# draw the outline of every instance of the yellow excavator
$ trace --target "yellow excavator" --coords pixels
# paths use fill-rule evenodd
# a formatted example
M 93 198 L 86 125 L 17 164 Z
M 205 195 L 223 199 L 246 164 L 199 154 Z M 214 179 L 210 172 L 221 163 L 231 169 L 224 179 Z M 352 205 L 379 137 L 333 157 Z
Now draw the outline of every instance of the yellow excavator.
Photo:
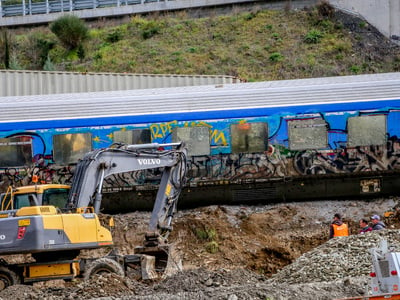
M 10 190 L 1 196 L 0 227 L 0 255 L 23 254 L 30 254 L 35 261 L 11 265 L 4 259 L 0 259 L 0 290 L 14 284 L 60 279 L 68 280 L 77 277 L 89 278 L 94 274 L 102 272 L 113 272 L 123 276 L 129 267 L 141 270 L 141 274 L 144 279 L 153 279 L 164 271 L 168 262 L 170 246 L 167 239 L 172 229 L 172 220 L 180 193 L 186 183 L 187 165 L 187 149 L 183 143 L 170 143 L 164 144 L 153 143 L 149 144 L 127 145 L 120 144 L 87 153 L 77 164 L 71 186 L 52 184 L 28 186 Z M 115 174 L 149 169 L 162 169 L 161 180 L 149 224 L 148 231 L 145 235 L 144 244 L 136 248 L 133 255 L 118 255 L 116 251 L 111 251 L 109 255 L 100 258 L 78 259 L 81 250 L 111 247 L 113 243 L 111 231 L 112 218 L 106 226 L 99 219 L 102 196 L 102 188 L 105 177 Z

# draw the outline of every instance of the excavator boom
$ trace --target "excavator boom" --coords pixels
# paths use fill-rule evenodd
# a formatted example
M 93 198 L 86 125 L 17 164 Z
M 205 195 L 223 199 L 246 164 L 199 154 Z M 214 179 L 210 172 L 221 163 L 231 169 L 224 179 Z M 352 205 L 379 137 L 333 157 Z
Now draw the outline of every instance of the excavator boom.
M 100 210 L 102 197 L 102 188 L 104 179 L 111 175 L 126 172 L 162 168 L 162 176 L 149 225 L 149 236 L 157 236 L 159 242 L 164 243 L 170 231 L 173 214 L 176 209 L 178 197 L 186 182 L 186 147 L 181 143 L 160 144 L 154 143 L 152 144 L 128 145 L 116 145 L 112 147 L 89 152 L 77 165 L 68 197 L 68 213 L 61 214 L 53 207 L 34 204 L 30 207 L 23 207 L 9 215 L 10 217 L 0 219 L 0 231 L 6 238 L 0 241 L 0 254 L 21 253 L 31 253 L 47 251 L 56 251 L 60 249 L 77 249 L 94 248 L 112 244 L 111 239 L 107 229 L 100 226 L 97 216 Z M 21 238 L 18 230 L 23 230 L 25 238 Z M 90 232 L 92 235 L 87 234 L 83 237 L 83 232 Z M 73 217 L 83 221 L 74 221 Z M 75 229 L 78 225 L 82 227 Z
M 102 186 L 105 178 L 111 175 L 120 173 L 152 169 L 163 168 L 163 172 L 149 225 L 149 231 L 154 232 L 159 230 L 162 235 L 171 225 L 173 214 L 176 209 L 177 200 L 182 189 L 186 183 L 186 171 L 187 173 L 186 160 L 187 151 L 182 143 L 173 143 L 163 144 L 153 143 L 151 144 L 125 145 L 97 150 L 86 154 L 82 160 L 77 165 L 72 184 L 69 196 L 69 208 L 75 209 L 93 206 L 95 213 L 99 213 L 102 199 Z

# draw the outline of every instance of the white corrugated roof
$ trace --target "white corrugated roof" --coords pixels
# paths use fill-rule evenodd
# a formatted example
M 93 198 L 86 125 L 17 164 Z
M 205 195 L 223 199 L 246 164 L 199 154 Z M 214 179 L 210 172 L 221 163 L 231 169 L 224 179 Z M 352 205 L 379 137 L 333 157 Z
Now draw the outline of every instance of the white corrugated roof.
M 82 118 L 93 117 L 158 114 L 206 111 L 284 106 L 292 106 L 304 104 L 329 103 L 387 99 L 400 99 L 400 73 L 387 73 L 382 74 L 287 80 L 262 82 L 168 88 L 86 93 L 60 94 L 33 96 L 0 97 L 0 122 Z

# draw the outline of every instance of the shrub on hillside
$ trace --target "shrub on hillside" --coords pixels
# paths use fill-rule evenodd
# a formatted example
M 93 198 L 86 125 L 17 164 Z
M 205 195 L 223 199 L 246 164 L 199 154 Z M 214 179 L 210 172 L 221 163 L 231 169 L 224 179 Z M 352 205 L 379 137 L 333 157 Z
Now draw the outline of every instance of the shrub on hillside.
M 1 62 L 0 66 L 6 68 L 4 69 L 9 69 L 10 67 L 10 45 L 11 35 L 8 31 L 2 30 L 0 33 L 0 47 L 1 49 L 0 54 Z
M 304 38 L 304 41 L 307 43 L 312 44 L 316 44 L 320 42 L 323 36 L 323 34 L 321 31 L 314 29 L 308 32 Z
M 160 25 L 156 22 L 154 21 L 150 21 L 145 23 L 142 25 L 142 35 L 143 39 L 148 39 L 159 33 L 161 30 Z
M 69 50 L 77 49 L 82 43 L 82 42 L 88 38 L 88 29 L 84 22 L 76 16 L 70 15 L 66 15 L 61 17 L 56 20 L 50 25 L 50 29 L 57 37 L 63 45 L 63 46 Z
M 323 17 L 327 18 L 332 19 L 335 13 L 335 8 L 326 0 L 320 1 L 317 5 L 318 14 Z

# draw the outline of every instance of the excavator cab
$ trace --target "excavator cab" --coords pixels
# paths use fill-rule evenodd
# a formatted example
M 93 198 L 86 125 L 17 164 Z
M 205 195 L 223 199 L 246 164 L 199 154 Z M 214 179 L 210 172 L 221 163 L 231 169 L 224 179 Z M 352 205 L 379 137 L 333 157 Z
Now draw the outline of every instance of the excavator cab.
M 44 184 L 42 185 L 33 185 L 15 188 L 9 187 L 6 193 L 1 194 L 1 204 L 0 209 L 1 211 L 16 210 L 24 207 L 31 206 L 51 205 L 57 208 L 63 209 L 67 206 L 70 187 L 69 185 L 55 184 Z

